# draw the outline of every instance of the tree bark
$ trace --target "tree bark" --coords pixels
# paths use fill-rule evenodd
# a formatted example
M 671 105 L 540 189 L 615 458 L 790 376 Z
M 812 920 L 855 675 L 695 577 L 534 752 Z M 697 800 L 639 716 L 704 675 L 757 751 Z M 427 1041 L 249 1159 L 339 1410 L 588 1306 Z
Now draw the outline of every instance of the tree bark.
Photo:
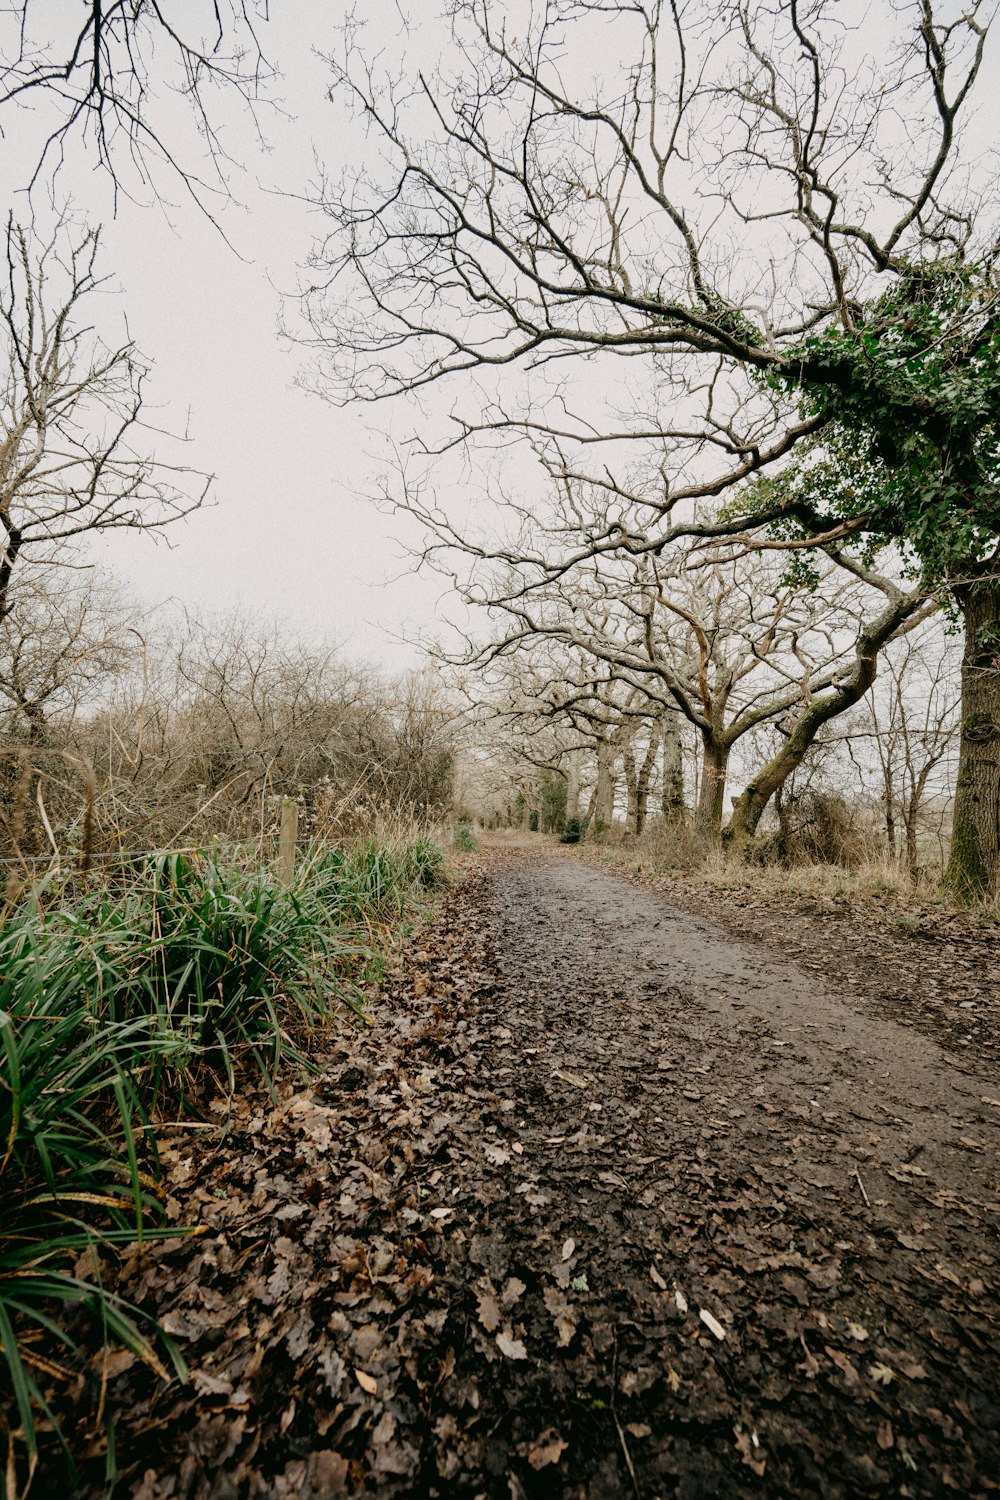
M 638 793 L 639 778 L 634 748 L 631 744 L 623 753 L 623 768 L 626 785 L 627 798 L 626 825 L 628 833 L 635 835 L 639 832 Z
M 885 828 L 887 849 L 890 860 L 895 861 L 897 853 L 896 822 L 895 817 L 895 790 L 893 783 L 891 767 L 887 766 L 884 772 L 885 787 L 884 792 L 884 808 Z
M 597 752 L 597 779 L 591 806 L 590 824 L 594 831 L 599 831 L 610 826 L 613 814 L 615 786 L 613 771 L 614 750 L 608 740 L 603 740 L 598 743 Z
M 647 750 L 638 772 L 636 787 L 635 831 L 638 836 L 642 833 L 648 816 L 649 788 L 660 744 L 658 731 L 654 728 L 650 734 Z
M 678 714 L 668 711 L 663 720 L 663 746 L 661 807 L 664 817 L 670 819 L 676 818 L 684 811 L 685 805 L 682 748 Z
M 578 752 L 574 750 L 567 755 L 567 777 L 566 822 L 579 819 L 580 785 L 579 757 Z
M 729 746 L 720 743 L 711 736 L 703 735 L 702 777 L 695 824 L 698 833 L 717 840 L 721 835 L 729 757 Z
M 950 851 L 945 880 L 956 897 L 967 904 L 996 892 L 1000 878 L 1000 579 L 983 577 L 955 588 L 955 596 L 964 616 L 965 646 L 962 667 L 962 707 L 959 760 Z
M 920 803 L 915 797 L 907 806 L 904 817 L 904 833 L 907 870 L 911 880 L 916 883 L 919 877 L 917 845 L 917 821 Z

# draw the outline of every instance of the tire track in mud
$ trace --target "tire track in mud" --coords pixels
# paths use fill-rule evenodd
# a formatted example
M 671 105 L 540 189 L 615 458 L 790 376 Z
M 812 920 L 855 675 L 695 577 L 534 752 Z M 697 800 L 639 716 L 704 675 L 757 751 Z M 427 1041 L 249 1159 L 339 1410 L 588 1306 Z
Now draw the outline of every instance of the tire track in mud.
M 569 1449 L 541 1486 L 518 1476 L 527 1494 L 802 1495 L 990 1493 L 997 1474 L 995 1355 L 997 1348 L 995 1261 L 997 1106 L 982 1102 L 996 1092 L 949 1065 L 936 1045 L 827 991 L 811 976 L 623 882 L 565 857 L 511 853 L 498 857 L 488 906 L 509 1055 L 522 1058 L 491 1072 L 507 1108 L 485 1127 L 523 1152 L 509 1166 L 521 1212 L 488 1209 L 492 1286 L 511 1273 L 540 1289 L 560 1277 L 559 1246 L 573 1240 L 569 1301 L 580 1321 L 582 1357 L 546 1349 L 512 1408 L 543 1413 Z M 529 1348 L 546 1345 L 544 1317 L 531 1318 L 530 1298 L 513 1330 Z M 596 1389 L 615 1419 L 588 1436 L 585 1392 Z M 572 1436 L 582 1427 L 583 1447 L 574 1464 Z M 514 1392 L 522 1378 L 506 1369 Z

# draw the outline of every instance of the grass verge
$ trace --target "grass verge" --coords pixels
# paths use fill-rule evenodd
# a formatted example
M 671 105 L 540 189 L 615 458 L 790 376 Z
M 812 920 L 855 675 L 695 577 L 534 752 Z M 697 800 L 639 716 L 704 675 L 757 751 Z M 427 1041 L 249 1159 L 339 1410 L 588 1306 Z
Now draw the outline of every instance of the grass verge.
M 270 872 L 204 855 L 167 854 L 132 864 L 114 880 L 90 891 L 43 882 L 7 917 L 0 931 L 0 1426 L 7 1444 L 7 1500 L 28 1492 L 37 1463 L 41 1435 L 63 1446 L 70 1477 L 74 1467 L 47 1394 L 61 1382 L 84 1381 L 101 1413 L 108 1352 L 123 1347 L 166 1379 L 184 1376 L 183 1361 L 166 1334 L 100 1283 L 101 1251 L 178 1231 L 165 1223 L 159 1195 L 155 1127 L 159 1119 L 185 1117 L 206 1094 L 232 1090 L 250 1073 L 262 1076 L 273 1091 L 283 1068 L 308 1068 L 316 1036 L 338 1016 L 360 1010 L 359 980 L 371 972 L 389 935 L 444 877 L 443 852 L 427 837 L 307 850 L 291 888 L 281 885 Z

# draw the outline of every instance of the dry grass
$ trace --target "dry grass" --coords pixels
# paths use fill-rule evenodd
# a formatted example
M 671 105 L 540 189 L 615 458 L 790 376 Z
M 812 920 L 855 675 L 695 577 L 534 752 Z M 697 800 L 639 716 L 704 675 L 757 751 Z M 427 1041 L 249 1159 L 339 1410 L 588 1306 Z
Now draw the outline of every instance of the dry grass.
M 656 878 L 659 883 L 674 878 L 689 888 L 745 893 L 756 898 L 807 902 L 813 907 L 828 908 L 879 901 L 892 910 L 931 905 L 948 908 L 952 903 L 936 878 L 925 874 L 915 883 L 903 866 L 884 857 L 865 857 L 853 869 L 839 864 L 808 862 L 787 865 L 744 859 L 716 847 L 707 847 L 687 824 L 668 826 L 656 824 L 636 840 L 617 830 L 583 846 L 586 853 L 602 864 L 629 873 Z M 976 913 L 988 922 L 1000 919 L 1000 906 L 995 902 Z

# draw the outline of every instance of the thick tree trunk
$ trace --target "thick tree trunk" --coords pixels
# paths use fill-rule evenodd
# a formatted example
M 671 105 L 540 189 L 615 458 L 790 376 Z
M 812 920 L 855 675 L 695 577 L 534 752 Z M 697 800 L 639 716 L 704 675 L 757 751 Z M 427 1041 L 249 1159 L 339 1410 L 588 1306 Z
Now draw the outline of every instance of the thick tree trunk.
M 743 793 L 734 801 L 732 817 L 727 829 L 727 836 L 731 844 L 738 845 L 753 837 L 763 814 L 771 798 L 801 764 L 819 729 L 831 714 L 823 711 L 827 701 L 820 699 L 805 712 L 778 752 L 747 785 Z
M 946 882 L 959 900 L 971 902 L 995 892 L 1000 884 L 1000 579 L 979 579 L 955 589 L 955 596 L 964 614 L 965 644 L 962 668 L 962 706 L 959 763 L 954 806 L 953 827 Z
M 615 786 L 613 771 L 614 752 L 610 744 L 605 740 L 598 743 L 597 752 L 597 779 L 591 805 L 590 826 L 595 832 L 610 826 L 613 813 Z
M 685 805 L 682 751 L 679 715 L 669 711 L 664 718 L 662 731 L 663 739 L 661 809 L 665 818 L 672 819 L 677 817 L 684 811 Z
M 721 745 L 710 737 L 703 737 L 702 777 L 696 817 L 696 830 L 701 834 L 714 839 L 720 838 L 724 808 L 729 754 L 729 747 Z

